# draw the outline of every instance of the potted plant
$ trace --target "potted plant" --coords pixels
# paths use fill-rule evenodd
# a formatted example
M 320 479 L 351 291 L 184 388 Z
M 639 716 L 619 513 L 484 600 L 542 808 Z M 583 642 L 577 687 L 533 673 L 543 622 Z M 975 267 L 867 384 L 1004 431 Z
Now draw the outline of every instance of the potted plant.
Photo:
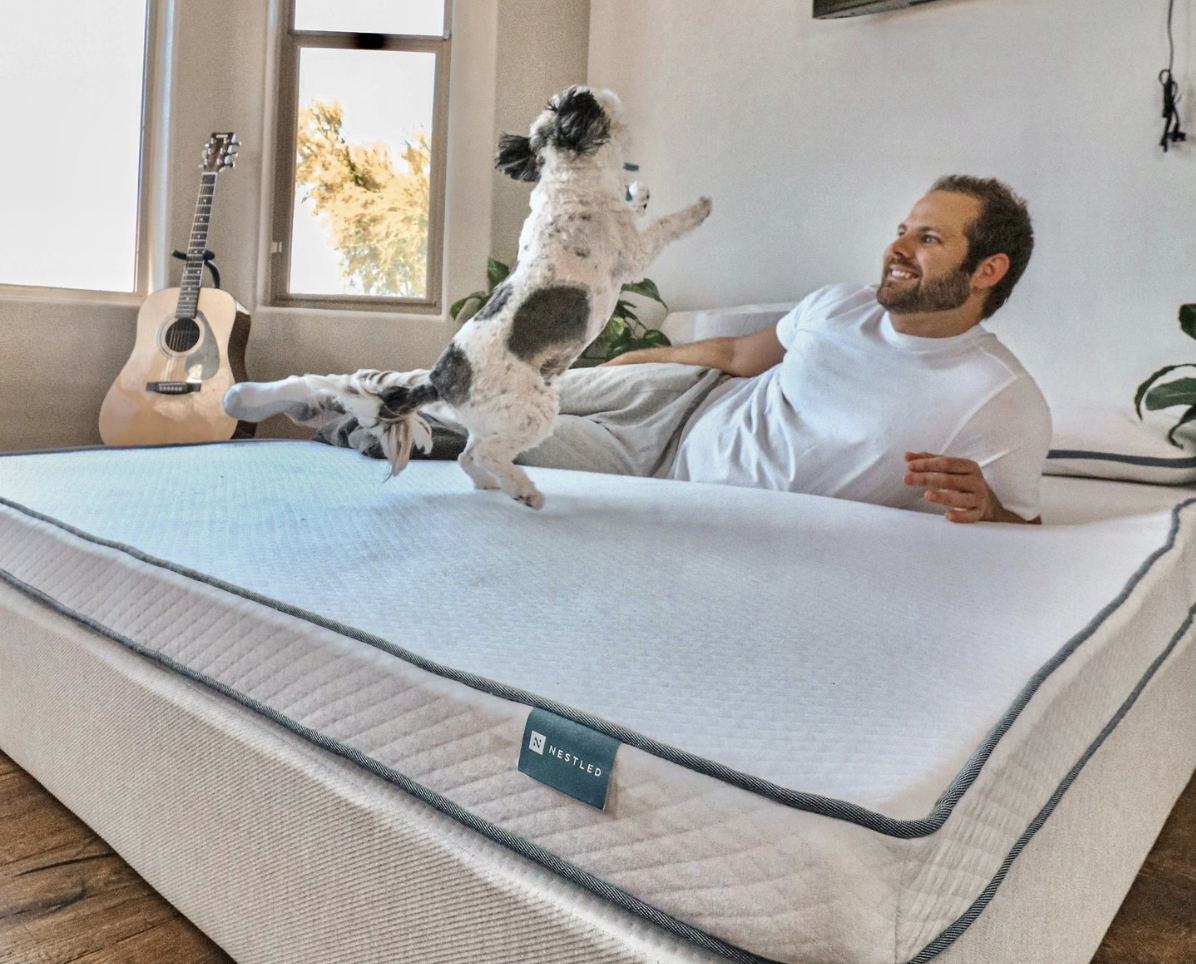
M 1143 403 L 1147 410 L 1153 411 L 1178 406 L 1188 406 L 1168 433 L 1167 439 L 1175 446 L 1182 447 L 1175 439 L 1175 431 L 1185 424 L 1196 422 L 1196 377 L 1179 378 L 1158 383 L 1163 376 L 1182 368 L 1196 368 L 1196 363 L 1182 363 L 1163 367 L 1154 373 L 1139 386 L 1134 401 L 1136 412 L 1141 420 Z M 1181 306 L 1179 313 L 1179 323 L 1183 333 L 1196 340 L 1196 304 L 1186 304 Z
M 670 345 L 669 339 L 659 330 L 647 327 L 639 318 L 635 305 L 627 299 L 620 297 L 604 329 L 574 365 L 584 367 L 598 364 L 632 350 Z M 476 291 L 453 303 L 449 309 L 450 317 L 463 324 L 485 305 L 495 289 L 510 273 L 510 267 L 494 258 L 487 258 L 487 289 Z M 668 311 L 654 282 L 646 278 L 641 281 L 624 284 L 621 292 L 637 295 L 658 303 Z

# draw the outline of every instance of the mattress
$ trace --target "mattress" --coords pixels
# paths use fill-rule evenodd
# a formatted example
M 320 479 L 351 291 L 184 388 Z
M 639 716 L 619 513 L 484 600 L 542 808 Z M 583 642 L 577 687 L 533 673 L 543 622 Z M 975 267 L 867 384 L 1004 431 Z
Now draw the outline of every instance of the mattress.
M 25 455 L 0 459 L 0 568 L 8 585 L 114 647 L 351 769 L 362 781 L 415 801 L 497 850 L 665 934 L 674 953 L 783 961 L 925 961 L 951 948 L 984 912 L 1017 859 L 1091 759 L 1189 640 L 1195 590 L 1190 507 L 1046 529 L 952 526 L 929 516 L 810 497 L 542 470 L 535 473 L 550 502 L 533 514 L 496 495 L 474 493 L 453 464 L 419 464 L 383 487 L 378 465 L 348 452 L 299 443 L 253 443 L 178 449 Z M 534 716 L 616 744 L 603 810 L 537 781 L 520 769 Z

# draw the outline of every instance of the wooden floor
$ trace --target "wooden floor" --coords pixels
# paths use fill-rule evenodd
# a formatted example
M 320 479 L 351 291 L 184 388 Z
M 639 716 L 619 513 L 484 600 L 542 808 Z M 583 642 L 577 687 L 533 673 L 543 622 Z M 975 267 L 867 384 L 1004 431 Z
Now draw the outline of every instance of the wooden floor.
M 221 964 L 232 961 L 151 888 L 96 835 L 7 757 L 0 753 L 0 964 Z M 1092 964 L 1193 964 L 1196 960 L 1196 777 L 1179 800 Z
M 11 760 L 0 753 L 0 963 L 11 964 L 224 964 L 232 960 L 165 901 L 98 837 Z

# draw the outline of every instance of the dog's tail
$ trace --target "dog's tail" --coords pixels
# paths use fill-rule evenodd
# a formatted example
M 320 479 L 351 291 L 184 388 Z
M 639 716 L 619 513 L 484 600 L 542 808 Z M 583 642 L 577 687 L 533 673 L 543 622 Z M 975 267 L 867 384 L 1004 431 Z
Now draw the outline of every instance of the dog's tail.
M 371 419 L 376 424 L 384 455 L 391 467 L 390 476 L 396 475 L 408 465 L 413 446 L 428 454 L 432 447 L 432 435 L 429 423 L 418 413 L 421 408 L 440 399 L 439 392 L 430 381 L 428 371 L 406 373 L 382 373 L 377 385 L 365 385 L 362 393 L 345 406 L 356 415 L 362 427 L 369 429 Z
M 244 382 L 233 385 L 225 394 L 223 402 L 226 413 L 239 420 L 259 422 L 273 415 L 284 414 L 298 424 L 320 429 L 347 415 L 354 416 L 359 427 L 374 435 L 380 443 L 383 455 L 390 464 L 392 477 L 402 471 L 408 464 L 413 446 L 426 453 L 432 449 L 431 428 L 419 412 L 422 407 L 438 400 L 439 395 L 426 370 L 399 372 L 364 369 L 350 375 L 302 375 L 266 383 Z

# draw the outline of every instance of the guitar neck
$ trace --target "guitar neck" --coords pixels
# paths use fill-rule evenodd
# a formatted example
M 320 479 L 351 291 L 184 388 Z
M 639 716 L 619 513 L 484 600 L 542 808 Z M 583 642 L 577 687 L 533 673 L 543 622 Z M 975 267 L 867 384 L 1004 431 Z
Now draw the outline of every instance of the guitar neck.
M 201 176 L 201 183 L 187 251 L 187 256 L 179 291 L 178 304 L 175 317 L 179 319 L 193 319 L 196 314 L 204 264 L 203 256 L 207 245 L 208 232 L 217 176 L 217 172 L 205 171 Z

